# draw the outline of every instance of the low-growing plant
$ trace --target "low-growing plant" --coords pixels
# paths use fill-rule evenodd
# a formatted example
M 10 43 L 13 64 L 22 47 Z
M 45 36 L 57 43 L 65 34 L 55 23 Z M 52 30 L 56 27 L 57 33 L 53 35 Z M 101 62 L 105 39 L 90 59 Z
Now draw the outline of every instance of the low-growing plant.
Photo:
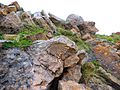
M 119 41 L 120 41 L 120 35 L 115 34 L 109 35 L 111 36 L 106 35 L 102 35 L 98 34 L 95 36 L 99 39 L 101 39 L 111 43 L 115 43 Z
M 38 27 L 34 26 L 25 26 L 25 27 L 21 29 L 16 39 L 15 39 L 11 42 L 7 42 L 3 44 L 3 48 L 10 48 L 15 47 L 24 48 L 29 46 L 32 45 L 33 42 L 30 40 L 26 38 L 26 36 L 33 35 L 40 33 L 44 33 L 46 32 L 42 29 Z
M 25 27 L 21 29 L 19 33 L 19 34 L 28 35 L 34 35 L 40 33 L 46 33 L 45 30 L 36 26 L 26 25 L 27 26 L 23 26 Z
M 63 28 L 58 28 L 57 33 L 54 34 L 54 36 L 56 36 L 63 35 L 67 37 L 73 41 L 75 42 L 79 49 L 85 49 L 86 51 L 90 51 L 90 46 L 80 38 L 78 37 L 77 36 L 77 35 L 72 32 L 73 31 L 62 29 Z
M 8 49 L 6 48 L 11 48 L 15 47 L 24 48 L 29 46 L 32 45 L 32 41 L 27 39 L 23 36 L 21 36 L 17 35 L 19 36 L 19 40 L 17 39 L 14 40 L 10 42 L 7 42 L 3 43 L 3 48 Z

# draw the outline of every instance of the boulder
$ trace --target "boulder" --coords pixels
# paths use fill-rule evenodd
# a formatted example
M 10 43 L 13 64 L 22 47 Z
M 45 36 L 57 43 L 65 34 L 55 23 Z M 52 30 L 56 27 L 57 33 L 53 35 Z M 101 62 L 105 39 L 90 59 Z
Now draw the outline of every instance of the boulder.
M 37 33 L 39 34 L 31 35 L 26 36 L 26 38 L 32 41 L 41 40 L 48 40 L 48 38 L 46 34 L 42 33 Z
M 67 37 L 63 36 L 59 36 L 61 37 L 56 37 L 49 40 L 39 40 L 35 41 L 33 45 L 28 48 L 27 53 L 29 53 L 29 54 L 33 59 L 33 65 L 34 77 L 35 81 L 33 82 L 33 86 L 37 88 L 37 87 L 43 89 L 48 89 L 54 79 L 58 77 L 63 73 L 64 65 L 64 61 L 66 58 L 71 56 L 71 55 L 76 53 L 74 42 L 70 40 Z
M 62 80 L 67 82 L 67 81 L 71 80 L 72 81 L 79 82 L 82 75 L 81 70 L 81 66 L 79 65 L 74 65 L 74 66 L 67 69 L 65 71 L 63 74 Z
M 57 26 L 64 26 L 65 25 L 65 21 L 62 19 L 50 13 L 48 13 L 49 17 L 50 20 Z
M 21 17 L 20 15 L 22 22 L 24 22 L 24 24 L 30 25 L 34 25 L 35 27 L 35 25 L 34 21 L 33 21 L 30 13 L 28 12 L 25 12 L 21 13 Z
M 56 27 L 54 24 L 53 22 L 52 24 L 52 22 L 44 11 L 42 9 L 41 14 L 43 17 L 43 18 L 49 26 L 51 29 L 53 34 L 54 33 L 55 33 L 57 28 Z
M 67 82 L 63 81 L 59 81 L 59 83 L 58 90 L 93 90 L 91 89 L 85 85 L 83 84 L 79 84 L 74 81 L 65 81 Z
M 78 27 L 82 36 L 88 33 L 92 36 L 96 34 L 96 32 L 100 31 L 95 27 L 95 22 L 86 22 L 85 20 L 85 22 L 79 25 Z
M 35 13 L 33 19 L 33 20 L 35 23 L 37 25 L 42 28 L 48 32 L 50 32 L 51 34 L 52 31 L 50 27 L 47 23 L 46 20 L 44 20 L 41 14 L 42 13 Z
M 22 27 L 22 23 L 20 19 L 16 14 L 17 13 L 12 12 L 12 13 L 6 15 L 8 16 L 0 16 L 0 30 L 2 33 L 11 34 L 15 34 L 15 33 L 19 32 L 20 28 Z
M 8 5 L 9 6 L 15 6 L 18 12 L 19 9 L 20 11 L 20 6 L 17 1 L 15 1 Z
M 7 10 L 5 9 L 1 9 L 0 7 L 0 15 L 2 15 L 6 16 L 7 14 Z
M 110 48 L 112 47 L 105 45 L 103 42 L 102 44 L 96 45 L 93 49 L 94 53 L 96 57 L 99 61 L 103 68 L 108 71 L 113 75 L 120 79 L 120 58 L 114 49 L 115 48 Z
M 7 9 L 7 13 L 16 12 L 17 10 L 15 6 L 8 6 Z
M 14 49 L 2 50 L 0 50 L 0 90 L 14 90 L 18 89 L 20 90 L 20 87 L 23 90 L 28 90 L 28 87 L 29 89 L 32 82 L 33 73 L 32 72 L 32 58 L 30 58 L 30 56 L 28 54 L 21 50 L 16 48 L 12 48 Z
M 82 25 L 84 21 L 82 17 L 75 14 L 70 14 L 66 19 L 66 23 L 69 23 L 73 26 L 79 26 L 81 23 Z

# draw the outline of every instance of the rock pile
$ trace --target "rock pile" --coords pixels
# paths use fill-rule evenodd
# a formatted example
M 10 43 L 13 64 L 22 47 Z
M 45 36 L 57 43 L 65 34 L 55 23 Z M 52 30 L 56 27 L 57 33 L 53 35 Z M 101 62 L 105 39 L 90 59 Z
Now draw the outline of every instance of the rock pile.
M 66 20 L 64 20 L 52 14 L 51 13 L 47 14 L 43 11 L 32 14 L 30 12 L 22 11 L 20 5 L 16 2 L 14 2 L 9 5 L 0 4 L 0 90 L 120 90 L 120 38 L 119 40 L 120 35 L 119 32 L 113 34 L 117 37 L 114 41 L 110 42 L 114 36 L 109 36 L 109 41 L 96 37 L 96 33 L 99 30 L 95 26 L 95 22 L 84 21 L 84 20 L 81 16 L 73 14 L 69 15 Z M 4 45 L 8 46 L 12 44 L 16 44 L 12 47 L 4 48 Z M 23 44 L 27 47 L 17 47 L 16 43 L 21 45 Z M 82 46 L 87 47 L 89 46 L 89 52 L 84 48 L 81 49 Z M 31 41 L 33 43 L 28 46 L 26 45 Z M 62 33 L 59 32 L 59 28 L 62 28 Z M 61 33 L 57 37 L 57 33 Z M 41 29 L 45 31 L 43 33 Z M 20 42 L 21 38 L 23 40 Z M 22 29 L 24 32 L 23 34 Z M 68 33 L 68 38 L 67 36 Z

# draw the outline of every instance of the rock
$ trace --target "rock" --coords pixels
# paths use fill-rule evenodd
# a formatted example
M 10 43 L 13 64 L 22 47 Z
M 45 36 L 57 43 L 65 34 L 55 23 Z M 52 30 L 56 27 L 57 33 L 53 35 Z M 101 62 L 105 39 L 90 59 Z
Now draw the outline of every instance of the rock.
M 75 42 L 74 42 L 67 37 L 60 35 L 62 36 L 57 36 L 50 39 L 50 43 L 51 42 L 63 43 L 70 47 L 75 49 L 76 50 L 77 50 L 77 46 L 76 46 Z
M 20 11 L 20 6 L 17 1 L 13 2 L 7 6 L 15 6 L 18 12 L 19 9 Z
M 24 24 L 30 25 L 34 25 L 35 27 L 35 23 L 33 21 L 31 16 L 29 12 L 25 12 L 21 13 L 21 17 L 20 15 L 22 22 L 23 20 Z
M 94 53 L 96 57 L 99 61 L 103 68 L 108 71 L 113 75 L 120 79 L 120 75 L 119 77 L 120 73 L 120 58 L 116 52 L 115 52 L 114 48 L 110 48 L 112 47 L 105 45 L 103 42 L 103 45 L 101 44 L 98 45 L 93 48 Z
M 92 90 L 118 90 L 116 89 L 115 89 L 108 85 L 104 84 L 96 84 L 98 85 L 95 84 L 93 85 L 91 85 Z
M 5 9 L 0 9 L 0 15 L 5 15 L 6 17 L 7 13 L 7 10 Z
M 33 15 L 37 17 L 33 17 L 33 21 L 36 22 L 34 23 L 48 32 L 50 32 L 51 34 L 52 31 L 48 24 L 47 23 L 42 17 L 43 16 L 37 16 L 35 15 L 37 14 Z
M 67 17 L 66 22 L 71 24 L 73 26 L 77 26 L 81 24 L 83 24 L 84 21 L 82 17 L 74 14 L 71 14 Z
M 0 31 L 3 33 L 10 34 L 14 34 L 18 32 L 22 26 L 22 23 L 19 17 L 13 12 L 11 13 L 6 16 L 0 16 Z
M 91 78 L 88 83 L 88 86 L 92 88 L 94 90 L 119 90 L 120 88 L 120 80 L 119 80 L 115 77 L 111 75 L 111 74 L 106 72 L 103 68 L 99 67 L 99 69 L 98 69 L 96 74 L 95 72 L 96 75 L 92 77 Z
M 115 47 L 113 48 L 117 48 L 115 49 L 120 50 L 120 41 L 119 41 L 115 43 Z
M 92 38 L 88 32 L 87 34 L 86 34 L 81 38 L 84 40 L 92 39 Z
M 41 40 L 48 40 L 48 37 L 43 33 L 38 33 L 38 34 L 27 36 L 25 37 L 28 39 L 32 41 Z
M 12 48 L 14 49 L 2 50 L 0 52 L 0 90 L 12 90 L 10 89 L 14 90 L 22 88 L 24 90 L 28 90 L 30 88 L 33 75 L 32 70 L 32 58 L 30 58 L 30 56 L 28 54 L 21 50 L 16 48 Z
M 79 31 L 74 28 L 73 27 L 70 31 L 74 33 L 75 34 L 79 33 L 77 32 Z
M 7 11 L 7 13 L 16 12 L 17 10 L 15 6 L 8 6 Z
M 52 82 L 55 78 L 60 76 L 63 72 L 64 67 L 63 63 L 66 58 L 71 56 L 71 55 L 76 53 L 76 50 L 72 47 L 75 47 L 74 42 L 70 40 L 64 36 L 59 36 L 61 37 L 56 37 L 49 40 L 39 40 L 35 41 L 33 45 L 29 47 L 27 51 L 29 54 L 33 59 L 33 65 L 34 77 L 35 81 L 33 82 L 33 86 L 37 87 L 41 89 L 43 88 L 46 89 L 51 88 L 48 86 L 50 86 Z M 37 81 L 38 80 L 40 81 Z
M 52 22 L 57 26 L 64 26 L 65 25 L 65 21 L 62 19 L 50 13 L 47 14 L 51 17 L 49 17 Z
M 78 56 L 76 55 L 71 55 L 71 56 L 65 59 L 64 62 L 64 67 L 68 67 L 76 65 L 79 61 L 80 60 Z
M 80 79 L 82 75 L 81 72 L 81 66 L 79 65 L 74 65 L 74 66 L 67 69 L 66 70 L 63 74 L 63 76 L 62 80 L 67 82 L 67 81 L 71 80 L 72 81 L 79 82 Z
M 92 35 L 96 35 L 94 34 L 99 31 L 95 26 L 95 22 L 84 22 L 84 23 L 78 26 L 78 27 L 80 30 L 81 35 L 84 35 L 88 33 L 92 36 Z
M 7 40 L 15 40 L 17 37 L 17 35 L 15 34 L 4 34 L 4 39 Z
M 63 81 L 59 81 L 59 83 L 58 90 L 92 90 L 90 88 L 83 84 L 79 84 L 73 81 L 65 81 L 67 82 Z
M 54 33 L 55 33 L 57 28 L 56 27 L 49 18 L 43 10 L 42 10 L 41 14 L 43 17 L 43 18 L 47 23 L 51 29 L 53 34 Z
M 115 77 L 111 74 L 106 72 L 102 67 L 99 67 L 98 71 L 98 75 L 106 79 L 106 82 L 108 82 L 108 84 L 116 86 L 113 88 L 119 88 L 120 90 L 120 80 Z M 111 83 L 113 84 L 110 84 Z

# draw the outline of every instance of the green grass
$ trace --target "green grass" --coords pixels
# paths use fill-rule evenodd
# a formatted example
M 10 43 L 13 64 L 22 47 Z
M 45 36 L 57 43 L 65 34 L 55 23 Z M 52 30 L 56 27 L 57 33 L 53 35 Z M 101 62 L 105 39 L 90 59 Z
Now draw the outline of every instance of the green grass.
M 101 66 L 97 60 L 93 60 L 92 62 L 96 68 L 97 69 Z
M 119 41 L 120 41 L 120 35 L 115 34 L 109 35 L 111 36 L 106 35 L 102 35 L 98 34 L 97 33 L 96 38 L 104 40 L 111 43 L 115 43 Z
M 16 39 L 11 42 L 7 42 L 3 44 L 3 48 L 5 48 L 5 49 L 14 47 L 25 48 L 33 44 L 34 43 L 30 40 L 26 38 L 26 36 L 33 35 L 40 33 L 44 33 L 46 32 L 42 29 L 38 27 L 34 26 L 25 26 L 25 27 L 21 29 Z
M 28 35 L 34 35 L 40 33 L 46 33 L 45 30 L 36 26 L 26 25 L 25 27 L 20 30 L 19 34 Z
M 61 28 L 58 28 L 57 33 L 54 34 L 54 36 L 56 36 L 63 35 L 67 37 L 73 41 L 75 42 L 79 49 L 85 49 L 86 51 L 90 51 L 90 46 L 86 43 L 80 38 L 78 38 L 76 34 L 72 33 L 70 30 L 66 30 Z

